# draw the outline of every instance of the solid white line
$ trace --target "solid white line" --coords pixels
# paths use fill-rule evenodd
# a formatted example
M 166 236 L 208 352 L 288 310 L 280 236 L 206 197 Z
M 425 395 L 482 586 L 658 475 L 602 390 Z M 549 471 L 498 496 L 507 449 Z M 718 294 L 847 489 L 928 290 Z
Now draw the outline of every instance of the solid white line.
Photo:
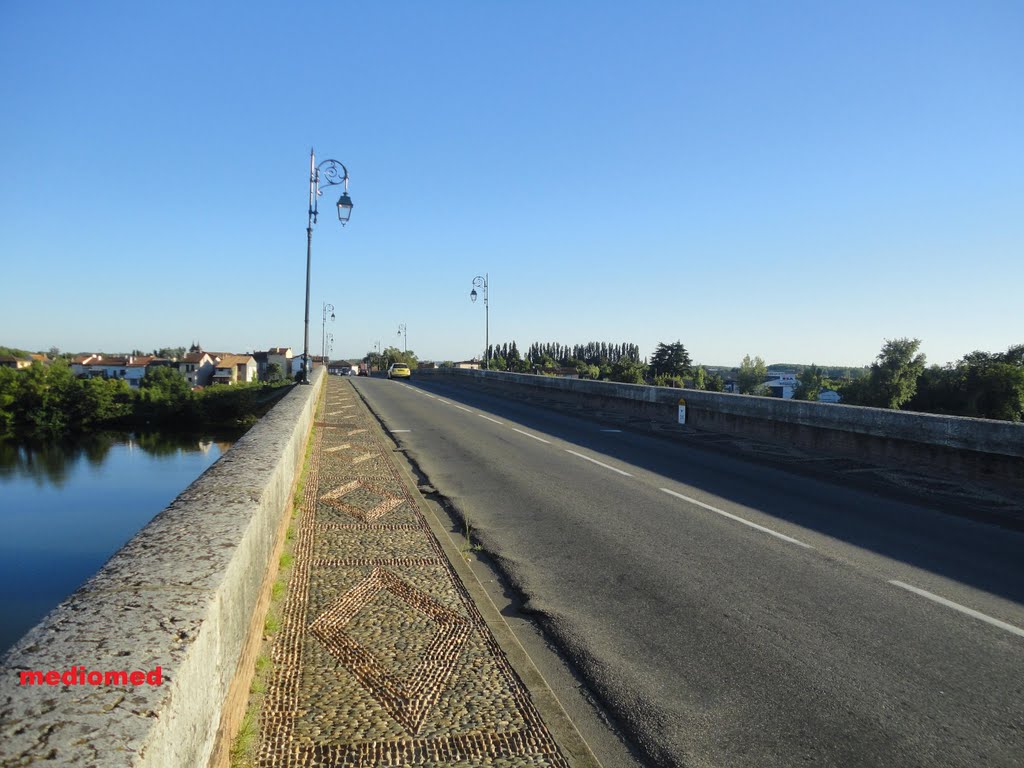
M 482 414 L 476 414 L 481 417 L 496 424 L 502 425 L 502 422 Z
M 464 407 L 460 405 L 453 406 L 461 410 L 472 413 L 473 412 L 471 409 Z
M 631 474 L 620 469 L 611 466 L 587 456 L 576 452 L 572 450 L 566 449 L 566 452 L 583 459 L 589 461 L 602 467 L 628 477 L 632 477 Z
M 450 402 L 442 399 L 438 397 L 438 398 L 435 399 L 439 400 L 437 401 L 443 404 L 451 404 Z
M 793 544 L 813 550 L 813 546 L 742 518 L 671 490 L 666 488 L 660 488 L 663 492 L 738 522 Z
M 619 429 L 602 429 L 599 431 L 607 433 L 620 433 L 623 431 Z
M 889 583 L 943 605 L 1022 637 L 1024 637 L 1024 630 L 1015 626 L 999 620 L 924 590 L 897 580 L 890 580 Z
M 550 442 L 542 438 L 536 436 L 524 431 L 520 430 L 516 428 L 512 428 L 512 430 L 518 433 L 539 441 L 546 444 L 550 444 Z
M 389 430 L 393 433 L 407 433 L 413 431 L 410 429 L 392 429 L 394 430 Z

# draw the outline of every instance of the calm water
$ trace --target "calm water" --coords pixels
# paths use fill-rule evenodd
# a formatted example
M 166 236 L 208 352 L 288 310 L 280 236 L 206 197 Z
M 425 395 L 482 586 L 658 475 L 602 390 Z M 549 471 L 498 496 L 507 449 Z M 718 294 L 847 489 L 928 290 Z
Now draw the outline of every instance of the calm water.
M 228 449 L 236 436 L 225 439 L 159 435 L 103 434 L 75 444 L 16 445 L 0 441 L 0 654 L 105 563 L 105 561 Z

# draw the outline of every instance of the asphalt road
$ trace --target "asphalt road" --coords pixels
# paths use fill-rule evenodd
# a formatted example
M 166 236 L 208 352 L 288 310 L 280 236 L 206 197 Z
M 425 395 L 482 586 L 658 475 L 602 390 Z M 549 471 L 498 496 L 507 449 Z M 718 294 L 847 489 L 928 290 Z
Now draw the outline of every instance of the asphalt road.
M 1024 765 L 1024 535 L 893 499 L 647 435 L 610 430 L 610 426 L 432 380 L 359 379 L 355 385 L 388 430 L 435 487 L 467 517 L 480 541 L 492 553 L 606 706 L 630 732 L 652 765 L 721 766 L 1019 766 Z

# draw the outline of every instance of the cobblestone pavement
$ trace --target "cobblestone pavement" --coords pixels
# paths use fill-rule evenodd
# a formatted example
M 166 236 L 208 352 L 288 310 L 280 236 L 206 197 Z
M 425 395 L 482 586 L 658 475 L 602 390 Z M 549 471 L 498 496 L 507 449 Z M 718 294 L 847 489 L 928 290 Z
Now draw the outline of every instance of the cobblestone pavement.
M 399 470 L 376 422 L 348 380 L 329 377 L 317 415 L 295 550 L 295 562 L 280 630 L 272 650 L 273 672 L 261 717 L 260 766 L 565 766 L 569 765 L 443 552 Z

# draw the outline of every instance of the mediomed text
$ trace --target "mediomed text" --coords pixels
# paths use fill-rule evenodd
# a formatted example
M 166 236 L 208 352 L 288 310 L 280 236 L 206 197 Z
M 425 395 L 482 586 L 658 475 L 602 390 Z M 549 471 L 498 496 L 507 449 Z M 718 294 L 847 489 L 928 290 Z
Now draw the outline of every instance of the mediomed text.
M 162 685 L 162 669 L 159 665 L 150 671 L 87 671 L 84 666 L 74 666 L 66 671 L 51 670 L 46 672 L 38 671 L 20 671 L 20 685 L 44 685 L 57 686 L 87 685 L 98 686 L 104 685 L 125 686 L 129 685 L 137 686 L 145 684 Z

